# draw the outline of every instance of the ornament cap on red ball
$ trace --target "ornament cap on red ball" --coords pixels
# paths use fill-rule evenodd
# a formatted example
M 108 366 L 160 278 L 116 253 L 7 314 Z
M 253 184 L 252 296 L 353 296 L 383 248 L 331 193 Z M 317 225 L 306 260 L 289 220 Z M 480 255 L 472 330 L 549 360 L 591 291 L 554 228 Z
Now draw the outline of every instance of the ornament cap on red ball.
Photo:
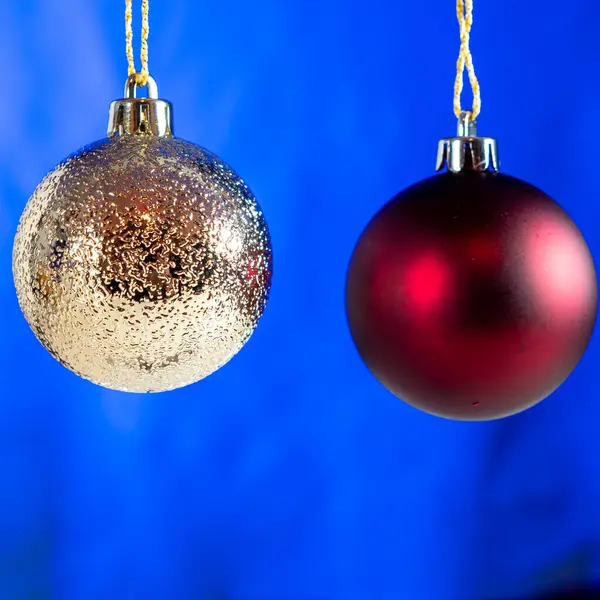
M 457 137 L 443 139 L 439 141 L 436 165 L 436 170 L 440 171 L 446 166 L 450 172 L 456 173 L 467 171 L 499 171 L 498 143 L 495 138 L 477 136 L 477 129 L 475 121 L 471 117 L 471 112 L 463 111 L 458 118 Z
M 449 170 L 418 183 L 397 195 L 376 214 L 361 236 L 354 251 L 347 276 L 346 309 L 352 337 L 366 365 L 387 389 L 409 404 L 428 413 L 456 420 L 489 420 L 512 415 L 533 406 L 560 386 L 579 362 L 589 342 L 596 318 L 598 294 L 594 263 L 583 236 L 565 211 L 542 191 L 518 179 L 500 173 L 496 140 L 477 136 L 468 112 L 459 119 L 459 136 L 440 141 L 437 168 Z

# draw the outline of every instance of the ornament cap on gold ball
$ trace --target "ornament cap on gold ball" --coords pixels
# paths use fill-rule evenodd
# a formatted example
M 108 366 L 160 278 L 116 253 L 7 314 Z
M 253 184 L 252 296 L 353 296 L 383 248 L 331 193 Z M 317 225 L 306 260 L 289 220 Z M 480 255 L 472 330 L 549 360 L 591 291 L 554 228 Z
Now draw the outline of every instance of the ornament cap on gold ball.
M 159 99 L 156 81 L 149 74 L 146 79 L 147 98 L 137 98 L 138 81 L 141 74 L 131 74 L 125 83 L 124 98 L 112 102 L 110 108 L 108 128 L 107 132 L 109 137 L 128 135 L 149 135 L 161 137 L 169 137 L 173 135 L 172 120 L 172 106 L 170 102 Z
M 482 137 L 477 135 L 477 125 L 470 111 L 462 111 L 458 118 L 458 129 L 456 137 L 441 139 L 438 144 L 436 170 L 440 171 L 446 166 L 448 170 L 454 173 L 465 171 L 499 171 L 499 160 L 497 139 L 489 137 Z

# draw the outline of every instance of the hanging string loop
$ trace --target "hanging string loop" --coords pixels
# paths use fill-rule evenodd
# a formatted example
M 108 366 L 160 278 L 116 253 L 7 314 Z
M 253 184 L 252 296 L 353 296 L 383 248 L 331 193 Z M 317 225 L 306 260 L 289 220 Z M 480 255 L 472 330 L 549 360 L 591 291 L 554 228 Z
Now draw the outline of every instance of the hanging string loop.
M 132 4 L 132 0 L 125 0 L 126 51 L 128 63 L 128 76 L 135 76 L 136 84 L 141 87 L 145 86 L 148 80 L 149 75 L 148 62 L 148 47 L 149 25 L 149 0 L 142 0 L 142 11 L 141 46 L 140 56 L 141 62 L 141 72 L 136 71 L 133 49 Z
M 457 71 L 454 89 L 454 112 L 457 118 L 460 118 L 462 113 L 469 112 L 471 115 L 470 119 L 474 122 L 480 113 L 481 109 L 481 101 L 480 86 L 475 73 L 472 56 L 470 49 L 470 33 L 473 22 L 473 0 L 457 0 L 457 5 L 456 9 L 460 32 L 460 47 L 459 56 L 457 62 Z M 473 95 L 473 102 L 471 111 L 465 111 L 461 105 L 461 96 L 463 88 L 463 75 L 466 68 Z

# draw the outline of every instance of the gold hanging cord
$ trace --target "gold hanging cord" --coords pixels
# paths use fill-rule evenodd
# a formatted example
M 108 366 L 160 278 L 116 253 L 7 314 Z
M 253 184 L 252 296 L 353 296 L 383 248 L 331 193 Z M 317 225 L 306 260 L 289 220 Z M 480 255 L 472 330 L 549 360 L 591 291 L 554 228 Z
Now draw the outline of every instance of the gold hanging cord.
M 475 121 L 481 110 L 481 105 L 480 86 L 475 73 L 472 56 L 469 45 L 470 41 L 470 33 L 473 22 L 473 0 L 457 0 L 457 15 L 460 31 L 460 39 L 461 43 L 457 65 L 457 72 L 454 90 L 454 113 L 458 119 L 463 111 L 461 104 L 461 95 L 463 88 L 463 74 L 466 67 L 473 95 L 473 103 L 471 112 L 471 121 Z
M 142 19 L 141 42 L 141 50 L 140 55 L 142 68 L 140 72 L 136 71 L 133 49 L 132 9 L 132 0 L 125 0 L 126 50 L 128 62 L 128 76 L 135 75 L 137 85 L 142 87 L 146 85 L 149 76 L 148 61 L 148 46 L 149 24 L 149 0 L 142 0 Z

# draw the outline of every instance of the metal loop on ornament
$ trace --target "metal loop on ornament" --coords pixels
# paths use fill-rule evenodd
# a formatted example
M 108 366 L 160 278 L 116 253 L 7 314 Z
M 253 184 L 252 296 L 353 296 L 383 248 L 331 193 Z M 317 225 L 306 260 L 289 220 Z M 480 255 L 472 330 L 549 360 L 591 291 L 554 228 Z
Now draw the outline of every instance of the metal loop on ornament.
M 473 118 L 473 113 L 470 111 L 462 111 L 458 118 L 457 133 L 457 137 L 477 137 L 477 127 L 476 122 Z
M 138 78 L 142 75 L 139 73 L 134 73 L 128 77 L 125 85 L 124 94 L 124 98 L 131 99 L 137 98 Z M 158 88 L 156 82 L 152 76 L 148 75 L 146 81 L 145 86 L 139 86 L 147 88 L 147 98 L 156 100 L 158 97 Z

